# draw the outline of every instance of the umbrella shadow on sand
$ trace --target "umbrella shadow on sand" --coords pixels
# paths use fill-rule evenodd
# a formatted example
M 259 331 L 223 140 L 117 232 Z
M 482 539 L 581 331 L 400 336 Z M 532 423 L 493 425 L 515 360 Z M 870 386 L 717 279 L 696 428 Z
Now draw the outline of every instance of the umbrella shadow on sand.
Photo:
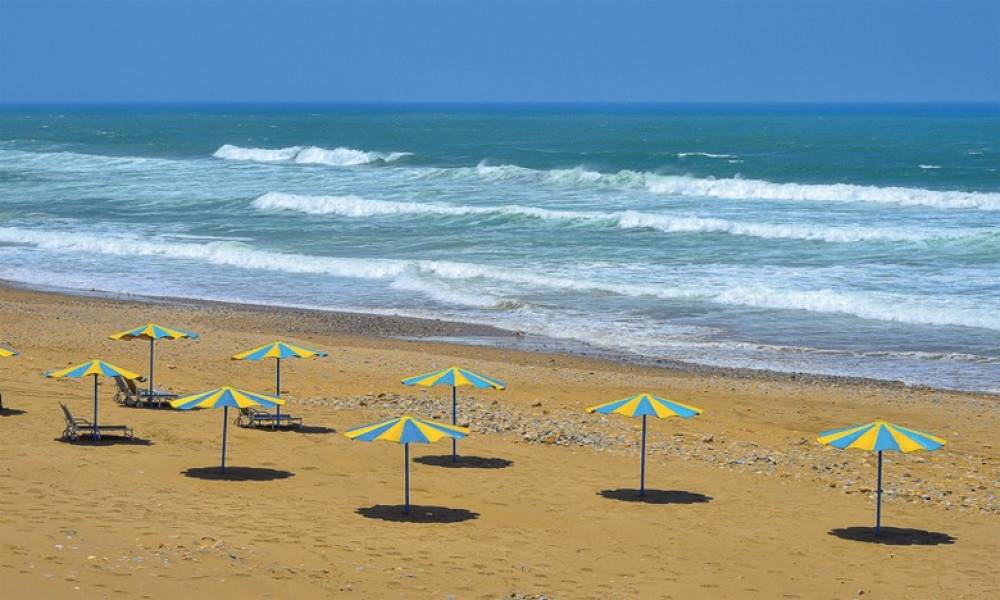
M 646 489 L 644 495 L 640 496 L 640 490 L 623 488 L 624 489 L 609 489 L 598 492 L 600 496 L 609 499 L 627 502 L 635 502 L 651 504 L 687 504 L 706 503 L 711 501 L 712 497 L 700 493 L 678 490 L 668 490 Z
M 356 513 L 367 518 L 396 522 L 437 523 L 454 523 L 477 519 L 480 514 L 466 509 L 434 506 L 410 505 L 410 514 L 404 514 L 404 505 L 375 505 L 370 507 L 357 508 Z
M 890 545 L 919 545 L 923 546 L 936 545 L 949 545 L 955 543 L 956 538 L 946 533 L 907 528 L 882 527 L 880 535 L 876 536 L 874 528 L 866 526 L 856 526 L 829 530 L 828 534 L 845 540 Z
M 13 408 L 0 408 L 0 417 L 16 416 L 21 415 L 26 413 L 27 411 L 19 409 Z
M 296 474 L 289 471 L 262 467 L 227 467 L 223 472 L 218 465 L 214 466 L 190 468 L 181 473 L 188 477 L 209 480 L 250 481 L 268 481 L 291 478 Z
M 461 455 L 455 459 L 450 455 L 434 455 L 418 457 L 412 460 L 417 463 L 432 466 L 451 468 L 492 469 L 498 469 L 507 468 L 513 465 L 513 461 L 504 458 L 492 457 L 467 456 Z
M 55 441 L 76 446 L 115 446 L 119 445 L 126 446 L 150 446 L 155 443 L 149 439 L 135 438 L 129 438 L 117 436 L 104 436 L 97 440 L 88 435 L 79 437 L 75 440 L 70 440 L 63 437 L 55 438 Z

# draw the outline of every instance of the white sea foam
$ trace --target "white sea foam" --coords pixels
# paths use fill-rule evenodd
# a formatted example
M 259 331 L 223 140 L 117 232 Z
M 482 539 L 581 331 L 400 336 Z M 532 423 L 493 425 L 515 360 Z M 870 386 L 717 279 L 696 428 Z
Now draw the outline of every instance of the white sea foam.
M 927 164 L 920 164 L 918 165 L 920 169 L 928 170 L 932 170 L 941 169 L 941 165 Z
M 585 269 L 578 272 L 552 273 L 451 261 L 347 258 L 278 253 L 254 249 L 238 242 L 211 242 L 202 244 L 166 241 L 138 236 L 118 236 L 0 227 L 0 242 L 31 245 L 48 251 L 126 256 L 148 256 L 195 261 L 237 268 L 379 280 L 395 280 L 397 285 L 418 291 L 414 276 L 460 281 L 470 285 L 481 283 L 508 286 L 512 294 L 520 287 L 562 291 L 595 292 L 637 297 L 646 296 L 667 299 L 689 299 L 732 305 L 853 315 L 861 318 L 917 324 L 966 326 L 1000 330 L 1000 315 L 991 307 L 963 305 L 950 298 L 925 298 L 896 293 L 782 289 L 766 285 L 713 288 L 649 283 L 635 284 L 589 279 Z M 498 299 L 485 295 L 463 297 L 452 290 L 429 292 L 422 288 L 421 293 L 448 293 L 448 301 L 482 307 L 484 302 L 496 303 Z
M 269 192 L 255 199 L 251 205 L 260 210 L 285 210 L 317 215 L 333 215 L 356 218 L 380 216 L 425 214 L 458 216 L 475 215 L 515 215 L 553 221 L 574 221 L 616 226 L 625 229 L 650 229 L 667 233 L 717 233 L 773 239 L 789 239 L 845 243 L 869 241 L 919 241 L 923 240 L 968 237 L 978 234 L 972 230 L 925 230 L 894 227 L 829 226 L 808 224 L 775 224 L 738 222 L 715 218 L 647 213 L 629 210 L 618 212 L 555 210 L 513 204 L 498 206 L 466 206 L 431 203 L 406 202 L 366 199 L 355 196 L 312 196 Z
M 213 155 L 218 159 L 263 162 L 290 162 L 298 164 L 313 164 L 335 166 L 351 166 L 382 162 L 392 162 L 411 154 L 407 152 L 391 152 L 387 153 L 366 151 L 343 147 L 329 149 L 312 146 L 295 146 L 277 149 L 249 148 L 226 144 L 217 149 Z
M 868 186 L 848 184 L 820 184 L 776 183 L 760 180 L 734 178 L 724 179 L 710 179 L 676 176 L 647 175 L 646 188 L 654 193 L 704 197 L 732 200 L 759 200 L 837 202 L 865 202 L 911 206 L 918 205 L 946 209 L 967 209 L 1000 210 L 1000 193 L 951 191 L 937 191 L 917 188 Z
M 943 209 L 959 209 L 1000 210 L 1000 193 L 988 192 L 944 191 L 893 186 L 884 187 L 841 183 L 825 184 L 781 183 L 736 177 L 720 179 L 665 175 L 627 170 L 610 173 L 603 173 L 581 168 L 570 169 L 536 170 L 513 165 L 489 165 L 481 162 L 476 168 L 438 169 L 415 170 L 416 177 L 465 177 L 472 173 L 480 178 L 497 181 L 521 180 L 552 184 L 588 186 L 594 185 L 623 189 L 637 189 L 665 195 L 733 200 L 811 202 L 858 202 L 908 206 L 925 206 Z
M 677 157 L 681 159 L 694 156 L 708 158 L 717 158 L 721 159 L 724 158 L 728 159 L 737 158 L 737 155 L 729 154 L 720 154 L 704 152 L 681 152 L 676 154 Z
M 429 280 L 411 273 L 403 273 L 393 280 L 391 287 L 397 290 L 415 292 L 443 303 L 480 308 L 495 308 L 511 306 L 510 302 L 486 293 L 478 294 L 469 291 L 465 291 L 446 284 L 439 280 Z

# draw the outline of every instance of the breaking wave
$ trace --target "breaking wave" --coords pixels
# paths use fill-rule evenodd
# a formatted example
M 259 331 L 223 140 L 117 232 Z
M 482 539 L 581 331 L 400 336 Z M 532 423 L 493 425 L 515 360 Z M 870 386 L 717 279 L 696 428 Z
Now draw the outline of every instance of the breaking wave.
M 697 157 L 727 159 L 733 159 L 737 158 L 737 155 L 729 154 L 719 154 L 704 152 L 681 152 L 676 154 L 677 158 L 684 158 L 696 156 Z
M 776 224 L 739 222 L 716 218 L 648 213 L 630 210 L 615 212 L 556 210 L 512 204 L 499 206 L 461 206 L 438 203 L 420 203 L 366 199 L 356 196 L 313 196 L 269 192 L 253 200 L 252 206 L 261 210 L 284 210 L 316 215 L 333 215 L 356 218 L 401 215 L 433 215 L 466 216 L 471 215 L 494 216 L 510 215 L 553 221 L 578 222 L 616 226 L 622 229 L 649 229 L 667 233 L 715 233 L 773 239 L 786 239 L 840 243 L 872 241 L 896 241 L 907 242 L 937 239 L 961 238 L 982 235 L 973 230 L 926 230 L 890 227 L 885 228 L 852 226 L 833 227 L 808 224 Z
M 974 209 L 994 211 L 1000 210 L 1000 193 L 992 192 L 944 191 L 893 186 L 884 187 L 841 183 L 825 184 L 781 183 L 736 177 L 719 179 L 659 174 L 627 170 L 610 173 L 603 173 L 583 168 L 542 170 L 531 169 L 514 165 L 490 165 L 481 163 L 475 167 L 414 169 L 414 176 L 422 178 L 474 176 L 491 181 L 510 181 L 517 180 L 549 184 L 583 186 L 600 186 L 618 189 L 641 190 L 664 195 L 732 200 L 809 202 L 859 202 L 907 206 L 925 206 L 943 209 Z
M 219 159 L 260 162 L 288 162 L 299 164 L 339 166 L 352 166 L 376 163 L 388 163 L 413 154 L 408 152 L 392 152 L 386 153 L 360 150 L 343 147 L 329 149 L 313 146 L 297 146 L 275 149 L 241 147 L 227 144 L 217 149 L 213 156 Z

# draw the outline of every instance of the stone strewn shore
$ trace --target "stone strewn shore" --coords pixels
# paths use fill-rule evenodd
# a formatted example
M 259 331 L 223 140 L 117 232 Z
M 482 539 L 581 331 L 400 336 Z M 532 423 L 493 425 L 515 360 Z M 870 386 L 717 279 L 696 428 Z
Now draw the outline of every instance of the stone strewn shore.
M 838 490 L 845 494 L 875 496 L 875 458 L 873 454 L 832 449 L 803 437 L 790 444 L 778 445 L 729 438 L 726 431 L 706 434 L 692 434 L 675 430 L 678 419 L 652 425 L 647 446 L 648 456 L 669 460 L 698 461 L 748 474 L 794 479 Z M 535 401 L 531 411 L 517 409 L 498 399 L 471 395 L 461 397 L 459 405 L 460 425 L 467 426 L 476 434 L 498 434 L 510 436 L 512 442 L 587 447 L 603 452 L 634 453 L 639 451 L 638 420 L 546 407 L 543 400 Z M 946 510 L 972 510 L 1000 514 L 1000 473 L 989 479 L 989 459 L 984 456 L 966 456 L 940 451 L 903 455 L 893 454 L 886 463 L 883 501 L 888 502 L 906 502 L 936 505 Z M 401 395 L 371 392 L 362 396 L 310 398 L 293 401 L 307 406 L 366 411 L 379 418 L 408 413 L 446 422 L 450 420 L 450 401 L 431 393 Z

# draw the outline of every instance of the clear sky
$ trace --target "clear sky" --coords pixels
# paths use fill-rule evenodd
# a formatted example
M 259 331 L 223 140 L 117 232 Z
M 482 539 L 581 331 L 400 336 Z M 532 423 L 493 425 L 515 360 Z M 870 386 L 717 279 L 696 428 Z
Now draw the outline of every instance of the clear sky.
M 0 102 L 888 102 L 1000 102 L 1000 0 L 192 0 L 0 0 Z

